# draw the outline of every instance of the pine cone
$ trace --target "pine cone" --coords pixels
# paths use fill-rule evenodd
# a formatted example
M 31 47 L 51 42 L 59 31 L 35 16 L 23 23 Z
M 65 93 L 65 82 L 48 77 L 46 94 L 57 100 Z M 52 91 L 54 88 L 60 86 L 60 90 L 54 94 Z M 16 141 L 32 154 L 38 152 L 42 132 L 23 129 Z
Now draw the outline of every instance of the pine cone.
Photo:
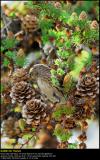
M 57 149 L 67 149 L 68 145 L 67 142 L 62 142 L 57 145 Z
M 87 140 L 86 132 L 83 132 L 79 137 L 78 135 L 78 140 L 83 142 Z
M 32 15 L 27 15 L 23 18 L 22 23 L 22 29 L 26 32 L 31 33 L 37 30 L 38 29 L 37 18 L 37 17 L 31 14 Z
M 12 87 L 11 94 L 10 95 L 12 99 L 12 103 L 15 103 L 16 102 L 25 104 L 27 100 L 29 100 L 35 95 L 35 91 L 32 89 L 30 84 L 24 81 L 20 81 L 22 82 L 14 83 L 16 84 Z
M 73 116 L 76 120 L 80 120 L 84 119 L 85 114 L 83 113 L 85 112 L 83 107 L 76 107 L 76 111 Z
M 90 105 L 84 106 L 86 105 L 82 106 L 76 106 L 76 110 L 74 114 L 73 113 L 73 118 L 75 118 L 75 120 L 83 120 L 90 119 L 93 113 L 93 107 L 88 106 Z
M 93 77 L 94 76 L 96 79 L 98 85 L 98 89 L 97 93 L 99 94 L 99 65 L 97 61 L 98 60 L 93 60 L 93 62 L 90 68 L 90 69 L 89 73 L 90 71 Z
M 85 131 L 86 129 L 87 131 L 88 125 L 87 121 L 84 121 L 84 119 L 81 123 L 81 130 Z
M 71 16 L 76 17 L 77 15 L 76 11 L 75 13 L 74 11 L 71 15 Z
M 95 70 L 94 75 L 96 79 L 98 84 L 98 89 L 99 87 L 99 66 L 97 66 L 96 71 Z M 99 93 L 99 92 L 98 91 L 98 93 Z
M 92 99 L 96 98 L 98 91 L 98 85 L 97 81 L 95 77 L 89 74 L 88 76 L 88 73 L 85 77 L 83 76 L 79 81 L 76 87 L 77 87 L 77 90 L 75 94 L 76 96 L 87 97 L 92 98 Z
M 93 22 L 92 20 L 91 26 L 90 24 L 91 29 L 98 29 L 99 27 L 99 25 L 97 21 L 95 19 Z
M 79 16 L 79 19 L 82 20 L 83 20 L 87 19 L 87 15 L 85 11 L 82 11 Z
M 67 129 L 72 129 L 76 127 L 75 120 L 72 118 L 66 118 L 62 123 L 63 126 L 64 124 L 64 128 Z
M 22 81 L 26 81 L 26 83 L 29 79 L 29 76 L 27 70 L 23 68 L 19 69 L 17 69 L 13 74 L 12 78 L 12 82 L 15 83 Z
M 83 142 L 79 144 L 79 149 L 86 149 L 86 144 Z
M 96 103 L 94 107 L 94 111 L 96 116 L 99 117 L 99 107 L 100 101 L 99 96 L 98 94 L 96 101 Z
M 25 119 L 26 117 L 26 123 L 28 124 L 32 124 L 32 126 L 36 126 L 40 124 L 41 120 L 45 118 L 46 116 L 46 109 L 47 105 L 45 103 L 41 102 L 41 100 L 36 99 L 32 99 L 28 101 L 27 100 L 26 105 L 25 104 L 22 111 L 22 115 Z
M 3 133 L 4 134 L 9 137 L 12 138 L 18 136 L 20 136 L 21 131 L 19 127 L 18 120 L 17 119 L 13 117 L 9 117 L 7 120 L 3 121 L 2 127 Z

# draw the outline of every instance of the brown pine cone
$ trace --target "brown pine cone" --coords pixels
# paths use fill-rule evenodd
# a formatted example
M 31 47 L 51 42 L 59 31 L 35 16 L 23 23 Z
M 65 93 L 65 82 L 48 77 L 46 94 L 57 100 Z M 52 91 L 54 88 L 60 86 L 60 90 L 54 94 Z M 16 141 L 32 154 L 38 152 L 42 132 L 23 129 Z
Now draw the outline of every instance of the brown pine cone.
M 27 81 L 25 82 L 29 81 L 29 76 L 27 70 L 23 68 L 19 69 L 17 69 L 13 74 L 12 78 L 12 82 L 15 83 L 22 81 Z
M 94 71 L 94 77 L 95 75 L 98 85 L 98 92 L 97 92 L 99 95 L 99 66 L 97 66 L 96 71 L 95 73 Z
M 86 132 L 83 132 L 79 137 L 78 135 L 78 140 L 83 142 L 87 140 Z
M 22 23 L 22 29 L 26 32 L 31 33 L 37 30 L 38 28 L 37 17 L 31 14 L 32 15 L 27 15 L 23 18 Z
M 76 127 L 75 120 L 72 118 L 66 118 L 63 122 L 62 120 L 62 125 L 63 125 L 65 129 L 72 129 Z
M 77 87 L 76 85 L 77 88 L 77 90 L 75 94 L 77 97 L 78 95 L 82 97 L 88 97 L 93 99 L 96 98 L 98 91 L 98 86 L 97 79 L 93 76 L 89 74 L 87 74 L 87 76 L 86 74 L 84 78 L 84 76 L 81 78 L 80 79 L 78 82 Z
M 88 105 L 83 105 L 85 106 L 76 106 L 76 109 L 74 115 L 73 113 L 73 118 L 75 118 L 77 120 L 83 120 L 90 119 L 93 114 L 93 107 L 92 107 Z
M 62 142 L 57 145 L 57 149 L 67 149 L 68 145 L 67 142 Z
M 99 25 L 97 21 L 95 19 L 93 22 L 92 20 L 91 26 L 90 24 L 91 29 L 98 29 L 99 27 Z
M 61 7 L 61 3 L 56 1 L 56 2 L 53 3 L 53 4 L 56 8 L 60 8 Z
M 99 107 L 100 103 L 100 99 L 98 94 L 94 108 L 94 112 L 97 117 L 99 117 L 99 111 L 100 105 Z
M 75 120 L 80 120 L 84 119 L 85 115 L 85 111 L 83 107 L 79 106 L 75 108 L 77 109 L 76 110 L 74 114 L 73 113 L 73 118 L 77 119 Z
M 7 120 L 3 121 L 2 127 L 3 133 L 4 134 L 10 138 L 17 137 L 15 136 L 20 136 L 21 131 L 19 127 L 18 120 L 17 119 L 13 117 L 9 117 Z
M 79 16 L 79 19 L 82 20 L 83 20 L 87 19 L 87 15 L 85 11 L 82 11 Z
M 86 149 L 86 144 L 83 142 L 79 144 L 79 149 Z
M 10 95 L 12 99 L 12 103 L 13 103 L 17 102 L 23 104 L 21 103 L 25 104 L 27 100 L 31 100 L 29 99 L 33 98 L 34 94 L 35 96 L 35 91 L 34 90 L 29 83 L 28 83 L 24 81 L 20 81 L 22 82 L 15 83 L 15 84 L 12 88 Z
M 87 121 L 82 121 L 81 124 L 81 130 L 85 131 L 86 129 L 87 131 L 88 125 Z
M 40 124 L 41 120 L 45 118 L 46 116 L 46 109 L 47 105 L 45 103 L 41 102 L 41 100 L 36 99 L 32 99 L 28 101 L 27 100 L 26 105 L 24 105 L 22 112 L 22 116 L 26 119 L 26 123 L 28 124 L 32 124 L 32 126 L 36 126 Z
M 99 81 L 99 65 L 97 61 L 98 60 L 94 60 L 90 68 L 90 72 L 92 73 L 95 78 L 96 76 L 97 81 Z

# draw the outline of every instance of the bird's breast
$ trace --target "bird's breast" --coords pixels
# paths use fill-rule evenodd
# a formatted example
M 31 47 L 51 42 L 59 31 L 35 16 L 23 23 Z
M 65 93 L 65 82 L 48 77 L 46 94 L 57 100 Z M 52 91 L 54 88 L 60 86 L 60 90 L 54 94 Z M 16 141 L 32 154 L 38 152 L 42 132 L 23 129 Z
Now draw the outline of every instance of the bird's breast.
M 46 94 L 50 94 L 51 87 L 49 83 L 45 80 L 41 78 L 38 78 L 37 82 L 40 89 L 42 93 L 48 95 Z

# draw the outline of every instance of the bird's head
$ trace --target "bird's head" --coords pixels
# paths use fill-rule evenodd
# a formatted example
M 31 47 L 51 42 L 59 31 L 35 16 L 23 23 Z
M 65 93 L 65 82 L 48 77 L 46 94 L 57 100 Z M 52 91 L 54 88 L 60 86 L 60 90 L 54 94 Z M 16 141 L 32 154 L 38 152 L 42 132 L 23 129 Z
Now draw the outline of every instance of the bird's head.
M 41 64 L 37 64 L 33 66 L 34 67 L 30 69 L 30 75 L 32 79 L 37 79 L 39 77 L 43 78 L 44 77 L 50 78 L 50 69 L 47 65 Z

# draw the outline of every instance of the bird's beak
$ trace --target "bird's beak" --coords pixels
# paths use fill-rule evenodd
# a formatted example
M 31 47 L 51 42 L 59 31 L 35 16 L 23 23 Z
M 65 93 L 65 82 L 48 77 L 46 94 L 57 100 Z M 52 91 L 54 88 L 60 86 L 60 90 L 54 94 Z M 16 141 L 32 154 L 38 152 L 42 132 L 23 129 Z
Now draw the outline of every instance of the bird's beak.
M 33 69 L 32 67 L 29 71 L 30 77 L 32 75 Z
M 32 67 L 29 72 L 30 78 L 33 80 L 35 80 L 36 76 L 35 78 L 34 72 Z

